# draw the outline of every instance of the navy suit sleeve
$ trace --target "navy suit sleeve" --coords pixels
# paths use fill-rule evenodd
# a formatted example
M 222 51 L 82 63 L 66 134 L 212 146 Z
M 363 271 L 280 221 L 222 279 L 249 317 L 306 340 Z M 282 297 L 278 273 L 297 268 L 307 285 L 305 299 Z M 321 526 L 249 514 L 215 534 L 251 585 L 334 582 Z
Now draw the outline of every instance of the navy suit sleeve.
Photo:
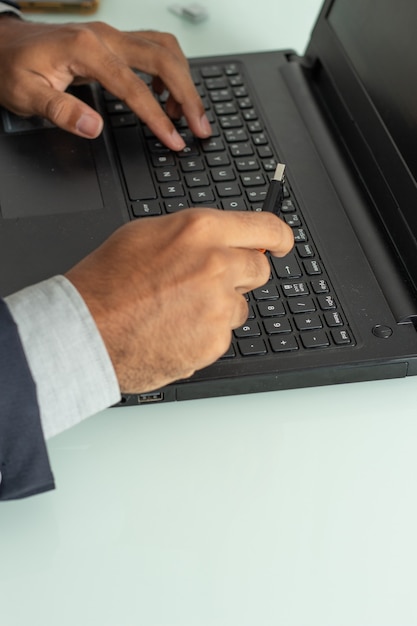
M 42 430 L 35 386 L 22 346 L 17 327 L 4 301 L 0 299 L 0 470 L 1 474 L 0 491 L 0 500 L 16 499 L 37 494 L 54 488 L 54 483 Z
M 14 8 L 19 9 L 19 7 L 18 3 L 12 0 L 2 0 L 3 4 L 6 4 Z

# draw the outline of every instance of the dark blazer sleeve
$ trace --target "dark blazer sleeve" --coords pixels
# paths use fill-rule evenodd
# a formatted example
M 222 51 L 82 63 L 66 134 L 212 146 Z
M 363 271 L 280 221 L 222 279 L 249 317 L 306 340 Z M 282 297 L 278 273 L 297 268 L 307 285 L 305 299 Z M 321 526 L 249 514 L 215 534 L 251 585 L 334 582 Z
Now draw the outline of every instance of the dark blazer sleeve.
M 54 488 L 54 483 L 42 430 L 35 386 L 22 346 L 17 327 L 4 301 L 0 299 L 0 470 L 1 474 L 0 491 L 0 500 L 15 499 L 37 494 Z
M 0 0 L 4 3 L 2 4 L 6 4 L 14 8 L 19 9 L 19 7 L 18 3 L 12 0 Z

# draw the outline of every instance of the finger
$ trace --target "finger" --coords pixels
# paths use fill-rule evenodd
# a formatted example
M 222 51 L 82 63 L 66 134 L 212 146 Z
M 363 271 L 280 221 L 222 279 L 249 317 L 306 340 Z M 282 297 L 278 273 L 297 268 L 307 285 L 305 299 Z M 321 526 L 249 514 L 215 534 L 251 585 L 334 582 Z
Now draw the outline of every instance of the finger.
M 281 219 L 273 214 L 269 213 L 249 213 L 244 214 L 248 220 L 248 225 L 251 232 L 248 234 L 249 240 L 247 241 L 248 247 L 255 247 L 257 250 L 262 249 L 268 250 L 275 256 L 282 257 L 289 253 L 292 249 L 294 245 L 294 237 L 292 229 Z M 248 233 L 245 227 L 245 236 Z M 259 247 L 256 242 L 260 242 Z M 253 246 L 254 240 L 256 245 Z
M 244 295 L 238 294 L 236 301 L 236 305 L 233 314 L 231 322 L 231 329 L 235 329 L 241 326 L 247 320 L 249 313 L 249 308 L 248 303 Z
M 202 138 L 211 136 L 211 128 L 205 113 L 204 106 L 192 80 L 187 62 L 175 38 L 171 35 L 164 33 L 146 33 L 146 37 L 141 33 L 127 34 L 105 28 L 108 41 L 107 60 L 100 59 L 98 64 L 90 54 L 88 61 L 90 68 L 83 68 L 81 73 L 93 75 L 112 93 L 126 102 L 131 109 L 145 121 L 162 141 L 166 138 L 169 146 L 174 128 L 168 118 L 163 122 L 163 113 L 157 111 L 159 107 L 148 88 L 138 77 L 131 73 L 130 68 L 135 67 L 155 77 L 154 85 L 159 93 L 164 85 L 170 93 L 168 110 L 175 111 L 175 117 L 182 111 L 193 133 Z M 150 94 L 145 99 L 145 88 Z M 177 108 L 172 107 L 174 101 Z
M 30 110 L 25 110 L 24 104 L 19 112 L 21 114 L 39 115 L 46 118 L 59 127 L 80 136 L 88 138 L 95 138 L 101 133 L 103 126 L 103 120 L 99 114 L 85 103 L 70 94 L 60 92 L 40 81 L 35 83 L 29 81 L 26 89 L 27 101 L 30 102 Z
M 188 209 L 184 211 L 205 211 L 205 217 L 209 222 L 207 228 L 213 229 L 213 233 L 216 233 L 217 241 L 231 247 L 247 248 L 256 250 L 263 249 L 269 250 L 275 256 L 284 256 L 293 249 L 294 242 L 293 231 L 285 222 L 273 214 L 266 212 L 251 212 L 219 211 L 215 209 Z
M 245 294 L 263 285 L 269 280 L 271 272 L 270 264 L 267 257 L 256 249 L 240 248 L 229 248 L 230 252 L 227 262 L 227 266 L 229 275 L 233 281 L 233 288 L 240 295 Z
M 181 150 L 185 147 L 185 143 L 172 122 L 163 110 L 144 81 L 140 78 L 122 61 L 111 53 L 106 52 L 99 65 L 96 60 L 90 58 L 87 65 L 77 66 L 77 74 L 84 77 L 93 76 L 101 83 L 103 87 L 125 102 L 134 113 L 143 120 L 157 137 L 169 148 L 176 151 Z

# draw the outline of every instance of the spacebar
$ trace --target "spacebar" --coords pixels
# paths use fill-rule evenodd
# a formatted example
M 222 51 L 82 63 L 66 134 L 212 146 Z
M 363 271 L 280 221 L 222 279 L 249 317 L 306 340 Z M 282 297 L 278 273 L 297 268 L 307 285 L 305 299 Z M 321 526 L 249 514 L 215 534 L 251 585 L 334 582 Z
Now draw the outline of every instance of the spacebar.
M 130 199 L 135 200 L 142 200 L 156 198 L 156 193 L 150 172 L 140 135 L 138 127 L 127 127 L 123 128 L 114 129 L 114 135 L 117 146 L 122 169 Z

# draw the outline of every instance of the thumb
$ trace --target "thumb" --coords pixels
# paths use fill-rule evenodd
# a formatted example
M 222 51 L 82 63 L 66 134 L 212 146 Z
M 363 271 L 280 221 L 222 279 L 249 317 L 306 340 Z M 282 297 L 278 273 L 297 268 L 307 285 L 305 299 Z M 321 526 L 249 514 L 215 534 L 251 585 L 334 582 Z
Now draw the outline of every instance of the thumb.
M 92 108 L 74 96 L 68 93 L 62 93 L 48 86 L 38 87 L 36 95 L 32 94 L 32 113 L 39 115 L 46 118 L 59 127 L 74 134 L 87 138 L 95 138 L 101 133 L 103 126 L 103 121 L 101 116 Z

